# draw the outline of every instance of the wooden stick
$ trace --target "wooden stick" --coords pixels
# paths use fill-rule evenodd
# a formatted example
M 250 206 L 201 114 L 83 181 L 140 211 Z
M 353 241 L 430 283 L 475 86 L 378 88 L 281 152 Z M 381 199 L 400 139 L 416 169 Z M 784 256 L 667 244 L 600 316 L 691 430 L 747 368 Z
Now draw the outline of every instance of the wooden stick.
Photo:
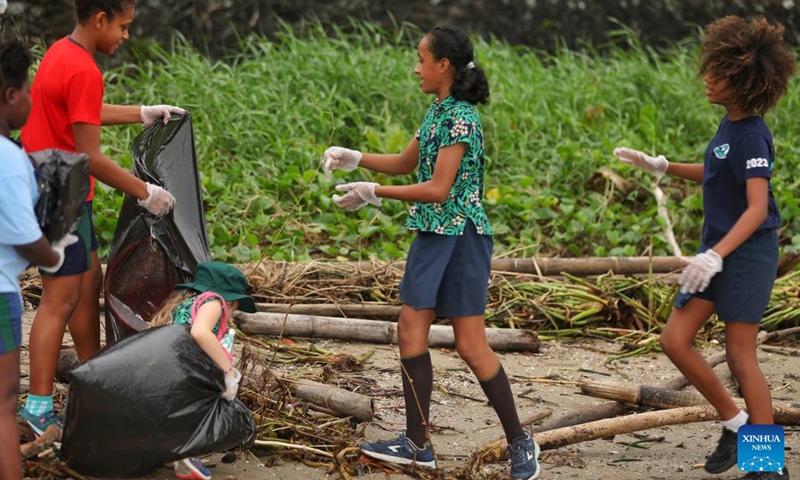
M 665 426 L 715 420 L 719 418 L 717 411 L 710 405 L 704 406 L 695 406 L 649 412 L 602 420 L 585 424 L 539 433 L 534 437 L 542 450 L 553 449 L 576 443 L 627 433 Z M 786 426 L 800 426 L 800 407 L 787 404 L 773 404 L 773 412 L 775 424 Z
M 669 409 L 689 406 L 704 405 L 708 403 L 701 395 L 677 390 L 654 387 L 646 385 L 639 385 L 613 380 L 603 380 L 583 379 L 579 381 L 580 394 L 636 405 L 662 409 Z
M 274 447 L 279 448 L 294 449 L 306 451 L 330 458 L 333 458 L 333 454 L 314 448 L 299 444 L 295 444 L 273 441 L 255 440 L 253 445 L 262 446 Z
M 503 435 L 488 442 L 484 443 L 480 450 L 482 458 L 500 458 L 508 452 L 506 452 L 508 441 Z M 531 416 L 521 421 L 522 426 L 525 427 L 550 416 L 553 414 L 553 410 L 548 408 L 537 412 Z
M 372 421 L 374 414 L 374 399 L 364 395 L 309 380 L 292 380 L 284 377 L 280 380 L 290 385 L 292 391 L 296 396 L 319 406 L 332 410 L 336 413 L 354 417 L 364 421 Z
M 679 258 L 670 256 L 656 256 L 652 257 L 616 257 L 570 258 L 537 257 L 529 258 L 496 258 L 491 261 L 492 271 L 517 273 L 540 274 L 546 276 L 557 276 L 564 272 L 578 276 L 598 275 L 610 272 L 618 274 L 668 273 L 681 268 L 685 265 Z M 363 261 L 341 262 L 312 261 L 310 262 L 265 262 L 258 268 L 282 268 L 283 264 L 299 265 L 308 264 L 309 270 L 320 276 L 333 275 L 341 277 L 349 277 L 366 271 L 395 270 L 401 273 L 405 267 L 405 261 Z M 244 264 L 236 266 L 246 274 L 253 272 L 254 264 Z
M 263 313 L 248 314 L 237 312 L 235 318 L 240 329 L 247 334 L 352 340 L 376 343 L 397 343 L 397 324 L 392 322 L 357 319 L 346 319 L 306 315 Z M 535 331 L 519 329 L 486 328 L 486 336 L 489 344 L 494 350 L 539 352 L 538 336 Z M 437 325 L 433 325 L 430 330 L 429 339 L 429 347 L 455 347 L 455 339 L 452 327 Z
M 61 441 L 62 431 L 55 425 L 49 425 L 43 434 L 33 441 L 24 444 L 20 446 L 21 455 L 23 459 L 28 459 L 36 456 L 48 449 L 56 442 Z

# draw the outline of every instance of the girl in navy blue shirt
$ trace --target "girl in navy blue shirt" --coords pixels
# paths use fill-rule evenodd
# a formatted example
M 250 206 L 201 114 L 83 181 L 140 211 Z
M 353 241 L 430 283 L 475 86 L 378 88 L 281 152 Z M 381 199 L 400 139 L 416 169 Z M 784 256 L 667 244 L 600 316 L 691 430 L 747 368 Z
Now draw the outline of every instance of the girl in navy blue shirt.
M 755 347 L 760 321 L 769 300 L 777 271 L 780 216 L 770 183 L 775 157 L 772 136 L 762 117 L 786 91 L 789 79 L 796 71 L 795 57 L 783 40 L 783 26 L 769 24 L 763 17 L 747 21 L 735 16 L 728 16 L 711 23 L 707 28 L 701 54 L 700 74 L 704 80 L 708 102 L 725 107 L 726 113 L 705 152 L 703 164 L 670 163 L 662 156 L 654 157 L 626 148 L 616 148 L 614 152 L 622 161 L 652 172 L 658 179 L 665 173 L 703 183 L 704 221 L 701 246 L 697 255 L 689 259 L 679 279 L 681 289 L 659 342 L 664 352 L 693 385 L 717 410 L 723 425 L 723 432 L 713 453 L 707 459 L 704 469 L 710 473 L 722 473 L 737 463 L 737 431 L 743 424 L 773 424 L 772 403 L 769 387 L 759 367 Z M 693 339 L 701 327 L 714 313 L 725 323 L 727 364 L 739 383 L 748 412 L 739 408 L 704 358 L 693 348 Z M 788 472 L 784 466 L 781 471 L 748 473 L 742 479 L 788 479 Z

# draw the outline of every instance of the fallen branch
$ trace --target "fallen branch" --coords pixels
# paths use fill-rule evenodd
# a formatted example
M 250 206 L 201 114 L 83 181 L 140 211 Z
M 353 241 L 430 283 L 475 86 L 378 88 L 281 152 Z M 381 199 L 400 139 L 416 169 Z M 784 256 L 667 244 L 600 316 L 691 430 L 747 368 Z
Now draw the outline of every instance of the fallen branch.
M 639 385 L 613 380 L 601 380 L 583 379 L 578 382 L 581 394 L 594 397 L 636 405 L 660 409 L 668 409 L 691 406 L 704 405 L 708 403 L 701 395 L 677 390 L 654 387 L 646 385 Z
M 303 445 L 295 444 L 273 441 L 255 440 L 253 445 L 260 446 L 275 447 L 280 448 L 301 450 L 311 452 L 323 456 L 330 458 L 334 458 L 333 454 L 314 448 Z
M 569 258 L 538 257 L 528 258 L 494 258 L 491 263 L 491 270 L 498 272 L 527 273 L 548 276 L 557 276 L 563 273 L 579 276 L 599 275 L 611 272 L 621 275 L 655 273 L 668 273 L 681 268 L 685 265 L 679 258 L 670 256 L 655 256 L 653 257 L 615 257 Z M 269 272 L 271 278 L 287 278 L 291 276 L 288 272 L 290 268 L 322 277 L 333 276 L 345 278 L 356 276 L 365 272 L 394 270 L 401 275 L 405 267 L 405 261 L 361 261 L 339 262 L 321 261 L 299 262 L 269 262 L 265 261 L 256 267 L 256 264 L 244 264 L 236 266 L 248 276 Z M 280 272 L 287 270 L 286 275 Z
M 602 420 L 536 434 L 536 441 L 542 450 L 554 449 L 581 442 L 664 426 L 717 420 L 719 417 L 717 412 L 711 405 L 687 407 L 643 413 Z M 800 426 L 800 407 L 787 404 L 773 404 L 773 412 L 775 424 L 786 426 Z
M 397 324 L 392 322 L 356 319 L 346 319 L 305 315 L 262 313 L 249 314 L 237 312 L 236 316 L 237 324 L 242 332 L 247 334 L 335 339 L 379 343 L 397 343 Z M 489 344 L 494 350 L 539 352 L 539 341 L 535 331 L 516 329 L 486 328 L 486 336 Z M 429 346 L 434 348 L 439 347 L 451 348 L 455 346 L 455 336 L 451 326 L 433 325 L 430 330 L 429 339 Z
M 507 446 L 509 441 L 505 436 L 501 436 L 483 444 L 479 451 L 478 455 L 484 459 L 490 458 L 499 459 L 506 454 Z M 550 416 L 553 414 L 552 409 L 544 409 L 521 421 L 522 426 L 525 427 Z
M 283 377 L 279 380 L 291 386 L 293 394 L 304 400 L 346 416 L 351 416 L 364 421 L 372 421 L 374 414 L 374 399 L 364 395 L 309 380 L 294 380 Z

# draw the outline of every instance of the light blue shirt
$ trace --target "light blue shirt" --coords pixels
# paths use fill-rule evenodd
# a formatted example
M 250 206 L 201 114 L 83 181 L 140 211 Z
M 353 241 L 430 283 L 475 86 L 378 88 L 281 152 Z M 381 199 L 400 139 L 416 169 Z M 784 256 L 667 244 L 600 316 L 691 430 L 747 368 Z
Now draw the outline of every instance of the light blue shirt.
M 7 138 L 0 136 L 0 292 L 20 292 L 18 278 L 21 272 L 27 267 L 29 262 L 16 252 L 13 247 L 33 243 L 43 236 L 35 215 L 34 206 L 39 194 L 32 164 L 23 150 Z

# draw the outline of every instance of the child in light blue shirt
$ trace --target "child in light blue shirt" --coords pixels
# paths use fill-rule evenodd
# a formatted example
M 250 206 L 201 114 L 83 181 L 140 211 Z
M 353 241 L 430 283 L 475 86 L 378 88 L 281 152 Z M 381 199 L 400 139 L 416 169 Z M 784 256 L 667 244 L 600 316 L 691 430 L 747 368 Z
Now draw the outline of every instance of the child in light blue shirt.
M 39 195 L 32 164 L 22 149 L 9 139 L 10 131 L 19 129 L 26 122 L 31 106 L 27 73 L 31 63 L 31 56 L 17 40 L 0 45 L 0 163 L 0 302 L 0 432 L 15 432 L 17 428 L 15 415 L 19 389 L 22 301 L 18 276 L 32 262 L 48 270 L 58 269 L 63 262 L 64 248 L 73 239 L 65 238 L 51 245 L 43 235 L 34 212 L 34 205 Z M 18 435 L 0 435 L 0 478 L 12 480 L 23 479 Z

